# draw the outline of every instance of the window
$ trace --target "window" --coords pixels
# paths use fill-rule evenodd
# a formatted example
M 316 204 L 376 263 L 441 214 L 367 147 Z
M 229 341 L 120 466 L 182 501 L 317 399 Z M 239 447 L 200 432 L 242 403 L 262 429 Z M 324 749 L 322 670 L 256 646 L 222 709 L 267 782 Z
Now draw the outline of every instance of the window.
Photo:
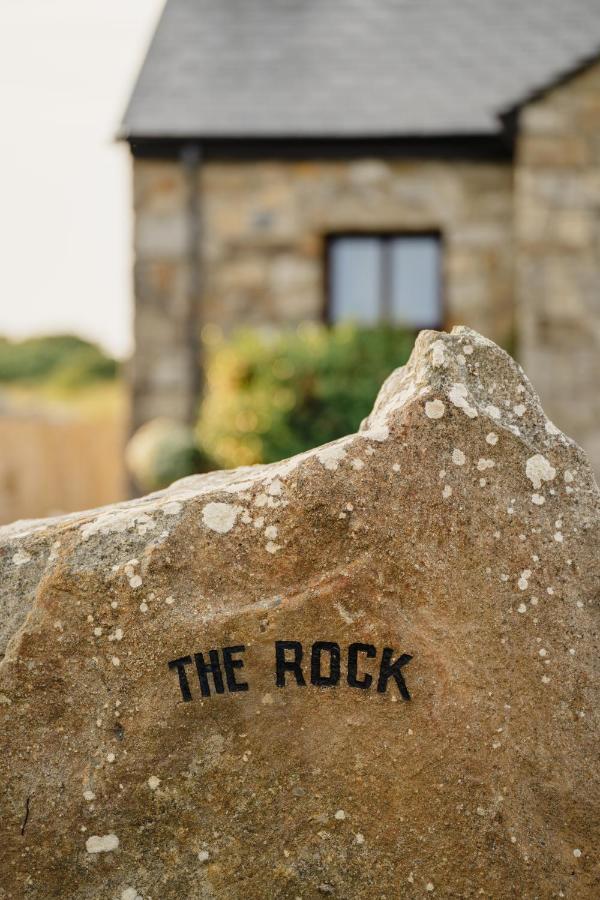
M 433 235 L 401 235 L 367 236 L 340 235 L 330 238 L 328 250 L 328 274 L 329 294 L 328 317 L 331 322 L 351 320 L 363 325 L 374 325 L 381 322 L 412 328 L 440 327 L 442 323 L 440 272 L 441 268 L 439 236 Z

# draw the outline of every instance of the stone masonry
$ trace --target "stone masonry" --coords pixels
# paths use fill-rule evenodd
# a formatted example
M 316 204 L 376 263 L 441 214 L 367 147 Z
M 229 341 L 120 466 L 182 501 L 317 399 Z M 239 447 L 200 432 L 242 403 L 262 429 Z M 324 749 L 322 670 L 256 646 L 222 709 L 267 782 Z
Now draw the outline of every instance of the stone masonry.
M 197 325 L 213 323 L 227 331 L 239 326 L 293 326 L 304 320 L 323 320 L 325 307 L 325 255 L 327 235 L 341 232 L 440 231 L 443 241 L 443 282 L 445 326 L 465 322 L 504 345 L 510 344 L 513 326 L 511 229 L 512 217 L 511 169 L 499 163 L 443 161 L 420 162 L 364 160 L 353 162 L 214 162 L 203 165 L 198 185 L 198 206 L 201 222 L 201 300 Z M 134 425 L 157 415 L 183 415 L 189 353 L 185 343 L 189 318 L 189 211 L 185 171 L 180 162 L 140 159 L 134 163 L 136 322 L 136 349 L 134 373 Z
M 357 162 L 308 162 L 302 163 L 210 164 L 204 168 L 203 183 L 205 276 L 203 306 L 207 319 L 227 327 L 238 322 L 295 324 L 304 319 L 323 319 L 325 304 L 325 239 L 328 234 L 356 231 L 383 232 L 439 231 L 443 237 L 443 284 L 446 325 L 465 321 L 504 343 L 509 339 L 512 324 L 511 309 L 510 239 L 512 210 L 509 171 L 501 165 L 476 163 L 361 160 Z
M 520 117 L 515 189 L 516 206 L 517 288 L 521 361 L 536 382 L 550 416 L 582 443 L 599 471 L 600 462 L 600 65 L 594 66 L 525 108 Z

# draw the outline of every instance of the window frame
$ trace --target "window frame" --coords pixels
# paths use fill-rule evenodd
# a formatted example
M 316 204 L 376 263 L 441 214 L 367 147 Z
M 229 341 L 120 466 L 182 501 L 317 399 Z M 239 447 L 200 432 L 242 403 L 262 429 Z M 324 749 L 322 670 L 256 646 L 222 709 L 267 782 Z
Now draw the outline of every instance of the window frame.
M 433 238 L 439 245 L 439 259 L 438 274 L 440 322 L 435 326 L 422 324 L 405 326 L 392 322 L 390 317 L 391 309 L 387 309 L 387 315 L 379 318 L 378 325 L 399 328 L 404 327 L 408 330 L 417 332 L 424 329 L 432 330 L 444 330 L 447 322 L 446 297 L 444 275 L 444 241 L 443 234 L 439 229 L 430 229 L 380 229 L 376 230 L 360 229 L 351 229 L 327 232 L 324 236 L 323 296 L 322 313 L 323 322 L 330 328 L 337 323 L 332 318 L 332 254 L 335 241 L 346 238 L 371 238 L 382 242 L 384 246 L 382 257 L 383 266 L 382 279 L 383 288 L 380 303 L 384 302 L 386 287 L 390 282 L 391 243 L 395 240 L 406 238 Z M 388 288 L 387 294 L 388 298 L 392 295 Z

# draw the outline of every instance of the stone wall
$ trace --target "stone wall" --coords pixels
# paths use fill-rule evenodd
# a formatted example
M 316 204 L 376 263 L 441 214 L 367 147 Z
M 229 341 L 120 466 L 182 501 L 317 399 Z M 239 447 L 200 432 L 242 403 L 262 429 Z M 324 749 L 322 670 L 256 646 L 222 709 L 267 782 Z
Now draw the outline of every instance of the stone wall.
M 202 166 L 196 198 L 200 217 L 201 295 L 200 323 L 215 323 L 227 330 L 241 324 L 283 326 L 323 317 L 325 302 L 325 247 L 328 233 L 349 231 L 406 231 L 439 230 L 443 240 L 443 287 L 446 328 L 458 323 L 469 325 L 502 344 L 510 345 L 513 331 L 512 211 L 512 169 L 507 164 L 463 161 L 277 161 L 209 163 Z M 189 392 L 195 389 L 190 377 L 190 313 L 189 228 L 190 180 L 180 162 L 135 160 L 136 354 L 133 374 L 135 425 L 162 413 L 188 419 L 190 412 Z
M 134 247 L 135 251 L 134 284 L 136 302 L 134 320 L 135 353 L 131 364 L 130 379 L 132 387 L 132 428 L 158 416 L 168 416 L 185 422 L 193 419 L 197 386 L 197 311 L 192 289 L 189 193 L 189 176 L 181 163 L 153 161 L 134 162 Z
M 595 65 L 526 107 L 520 115 L 515 184 L 518 319 L 520 359 L 538 390 L 549 416 L 588 451 L 596 470 L 600 471 L 600 65 Z
M 389 162 L 366 160 L 354 162 L 334 162 L 209 164 L 203 168 L 204 276 L 203 312 L 207 319 L 228 326 L 239 322 L 293 324 L 305 319 L 322 319 L 325 302 L 324 258 L 326 234 L 347 231 L 403 231 L 440 230 L 443 240 L 443 285 L 446 325 L 465 322 L 502 343 L 509 339 L 512 322 L 512 283 L 510 241 L 512 228 L 511 173 L 506 166 L 460 162 Z

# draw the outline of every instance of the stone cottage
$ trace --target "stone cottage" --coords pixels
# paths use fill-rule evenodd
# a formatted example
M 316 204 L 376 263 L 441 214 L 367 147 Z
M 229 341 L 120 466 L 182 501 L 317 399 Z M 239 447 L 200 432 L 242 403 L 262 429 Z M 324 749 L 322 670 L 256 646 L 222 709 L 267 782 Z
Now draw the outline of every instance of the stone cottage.
M 191 420 L 195 412 L 201 378 L 199 335 L 206 326 L 292 326 L 302 320 L 392 322 L 416 329 L 465 323 L 515 351 L 534 381 L 556 423 L 578 439 L 600 466 L 600 2 L 594 0 L 379 0 L 167 0 L 119 132 L 132 151 L 135 222 L 135 351 L 132 368 L 133 427 L 161 414 Z

